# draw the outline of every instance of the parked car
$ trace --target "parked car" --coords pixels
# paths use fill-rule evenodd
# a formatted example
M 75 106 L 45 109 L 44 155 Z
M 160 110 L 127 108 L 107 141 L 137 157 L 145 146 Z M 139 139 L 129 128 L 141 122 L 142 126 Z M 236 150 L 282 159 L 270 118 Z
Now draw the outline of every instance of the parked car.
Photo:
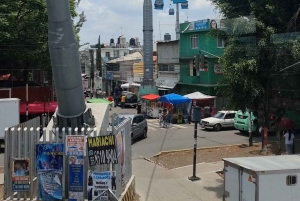
M 236 112 L 237 111 L 220 111 L 212 117 L 206 118 L 205 118 L 200 121 L 201 127 L 206 129 L 208 128 L 216 130 L 214 131 L 219 131 L 223 128 L 233 128 L 234 126 L 234 120 Z
M 129 118 L 131 119 L 131 134 L 130 132 L 131 140 L 132 142 L 139 137 L 147 138 L 148 126 L 147 121 L 143 114 L 119 114 L 118 116 L 120 120 L 118 121 L 121 122 L 123 118 L 124 119 Z M 111 125 L 109 128 L 110 133 L 112 130 Z
M 237 112 L 235 116 L 234 123 L 234 125 L 235 129 L 239 130 L 242 133 L 248 133 L 249 129 L 249 112 L 247 111 L 244 112 L 240 110 L 238 111 Z M 252 132 L 258 132 L 259 127 L 258 126 L 257 118 L 251 112 L 252 126 Z
M 125 103 L 125 107 L 126 106 L 136 107 L 138 102 L 138 98 L 136 94 L 135 93 L 127 92 L 128 93 L 124 93 L 126 97 Z M 121 95 L 119 98 L 119 104 L 121 104 Z

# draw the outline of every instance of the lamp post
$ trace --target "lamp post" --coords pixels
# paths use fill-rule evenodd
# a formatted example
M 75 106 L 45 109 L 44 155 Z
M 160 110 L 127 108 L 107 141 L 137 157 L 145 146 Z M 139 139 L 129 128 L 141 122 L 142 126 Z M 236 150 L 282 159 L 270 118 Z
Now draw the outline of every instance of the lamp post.
M 193 175 L 187 178 L 191 181 L 195 181 L 200 180 L 200 178 L 196 176 L 196 161 L 197 143 L 197 124 L 200 122 L 201 118 L 201 108 L 196 106 L 193 106 L 192 108 L 191 121 L 194 122 L 194 142 L 193 159 Z

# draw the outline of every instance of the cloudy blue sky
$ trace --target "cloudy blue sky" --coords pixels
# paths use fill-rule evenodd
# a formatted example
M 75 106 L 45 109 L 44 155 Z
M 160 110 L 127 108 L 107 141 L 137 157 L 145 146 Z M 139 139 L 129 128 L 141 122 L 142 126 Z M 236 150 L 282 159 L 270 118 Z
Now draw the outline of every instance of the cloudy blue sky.
M 143 40 L 143 34 L 142 30 L 143 22 L 143 0 L 81 0 L 81 1 L 77 9 L 78 12 L 84 11 L 87 19 L 80 32 L 80 44 L 86 43 L 97 44 L 98 36 L 101 35 L 101 43 L 109 43 L 109 39 L 112 38 L 117 39 L 121 34 L 126 37 L 127 42 L 131 37 L 139 37 L 141 44 Z M 169 15 L 168 13 L 171 1 L 169 0 L 164 0 L 164 10 L 153 10 L 153 25 L 154 31 L 153 33 L 155 41 L 162 39 L 165 33 L 170 33 L 172 38 L 175 39 L 175 15 Z M 219 14 L 214 10 L 214 6 L 212 6 L 210 1 L 206 0 L 189 0 L 189 9 L 185 10 L 180 9 L 180 23 L 186 21 L 194 21 L 204 19 L 213 19 L 218 18 Z M 172 2 L 171 7 L 175 9 L 175 6 Z M 155 0 L 152 0 L 153 5 Z

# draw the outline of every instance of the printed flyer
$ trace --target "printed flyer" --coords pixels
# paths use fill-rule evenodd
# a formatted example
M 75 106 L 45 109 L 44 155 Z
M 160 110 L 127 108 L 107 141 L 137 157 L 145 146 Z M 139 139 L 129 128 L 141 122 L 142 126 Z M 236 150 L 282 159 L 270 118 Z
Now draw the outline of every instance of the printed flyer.
M 67 135 L 66 138 L 66 155 L 71 156 L 84 156 L 85 154 L 85 136 L 79 135 Z
M 28 158 L 14 158 L 13 161 L 13 168 L 12 173 L 13 171 L 12 180 L 12 190 L 16 192 L 21 191 L 29 191 L 30 176 L 29 171 L 29 166 L 30 162 Z
M 43 200 L 62 200 L 62 183 L 61 185 L 63 169 L 63 164 L 64 144 L 36 144 L 36 165 L 38 177 L 39 192 L 39 197 Z
M 108 189 L 111 189 L 114 194 L 116 193 L 116 176 L 115 171 L 100 172 L 90 171 L 92 170 L 88 171 L 87 179 L 88 183 L 87 188 L 87 192 L 88 200 L 108 200 L 108 193 L 102 193 Z
M 76 201 L 83 200 L 84 198 L 84 156 L 70 156 L 69 159 L 69 201 Z
M 89 137 L 87 138 L 88 154 L 89 162 L 90 166 L 94 166 L 104 164 L 116 164 L 118 163 L 117 152 L 116 154 L 115 136 L 113 135 L 104 135 L 106 136 Z

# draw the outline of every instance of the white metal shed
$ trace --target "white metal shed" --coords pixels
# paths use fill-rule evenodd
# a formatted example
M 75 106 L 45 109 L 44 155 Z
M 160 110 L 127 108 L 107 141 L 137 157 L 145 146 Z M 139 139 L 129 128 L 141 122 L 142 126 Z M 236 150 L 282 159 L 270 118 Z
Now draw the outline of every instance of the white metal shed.
M 300 177 L 300 159 L 299 155 L 283 155 L 279 156 L 269 156 L 251 157 L 229 158 L 224 158 L 224 191 L 223 200 L 226 201 L 280 201 L 282 200 L 287 201 L 296 201 L 300 200 L 300 186 L 298 180 Z

